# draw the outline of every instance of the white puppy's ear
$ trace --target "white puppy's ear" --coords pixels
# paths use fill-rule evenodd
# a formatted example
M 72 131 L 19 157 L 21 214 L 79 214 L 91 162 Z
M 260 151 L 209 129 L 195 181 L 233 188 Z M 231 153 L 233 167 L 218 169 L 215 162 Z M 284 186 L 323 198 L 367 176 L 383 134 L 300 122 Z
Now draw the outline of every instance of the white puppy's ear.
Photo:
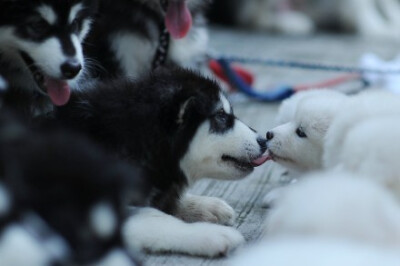
M 193 95 L 192 97 L 188 98 L 183 104 L 181 104 L 177 119 L 176 121 L 178 125 L 180 125 L 184 124 L 185 119 L 187 112 L 190 107 L 191 103 L 194 99 Z

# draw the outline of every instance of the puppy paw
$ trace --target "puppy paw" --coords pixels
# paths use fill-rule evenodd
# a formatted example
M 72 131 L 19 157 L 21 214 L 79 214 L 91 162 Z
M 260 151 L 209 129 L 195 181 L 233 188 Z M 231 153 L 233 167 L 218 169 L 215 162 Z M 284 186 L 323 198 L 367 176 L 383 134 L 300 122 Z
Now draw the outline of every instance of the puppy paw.
M 218 198 L 212 197 L 201 196 L 187 195 L 181 202 L 177 215 L 181 219 L 188 222 L 200 222 L 198 221 L 208 222 L 226 225 L 233 225 L 235 218 L 235 213 L 232 207 L 230 206 L 224 201 Z
M 228 227 L 218 225 L 203 223 L 194 223 L 189 225 L 193 228 L 191 228 L 193 244 L 191 247 L 187 247 L 190 254 L 211 257 L 225 256 L 231 251 L 239 246 L 245 242 L 245 240 L 241 233 L 235 229 Z
M 143 208 L 127 219 L 122 228 L 122 235 L 127 249 L 131 252 L 144 251 L 154 253 L 163 253 L 168 252 L 185 254 L 199 256 L 213 257 L 225 255 L 246 241 L 239 231 L 233 228 L 215 224 L 201 222 L 197 223 L 187 223 L 173 216 L 165 214 L 158 210 L 150 208 Z

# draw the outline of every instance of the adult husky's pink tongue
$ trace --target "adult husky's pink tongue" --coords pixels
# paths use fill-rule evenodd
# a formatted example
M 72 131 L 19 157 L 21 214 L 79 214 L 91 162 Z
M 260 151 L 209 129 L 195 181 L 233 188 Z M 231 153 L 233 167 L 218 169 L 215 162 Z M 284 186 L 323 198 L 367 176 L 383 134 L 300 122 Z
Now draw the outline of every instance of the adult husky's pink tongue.
M 165 20 L 165 24 L 169 32 L 174 39 L 179 39 L 185 37 L 189 31 L 191 27 L 192 23 L 192 17 L 190 12 L 186 4 L 186 0 L 170 0 L 167 8 Z
M 61 106 L 66 104 L 69 100 L 70 96 L 70 88 L 67 82 L 66 81 L 49 78 L 47 77 L 45 81 L 45 85 L 47 90 L 47 92 L 53 104 L 57 106 Z

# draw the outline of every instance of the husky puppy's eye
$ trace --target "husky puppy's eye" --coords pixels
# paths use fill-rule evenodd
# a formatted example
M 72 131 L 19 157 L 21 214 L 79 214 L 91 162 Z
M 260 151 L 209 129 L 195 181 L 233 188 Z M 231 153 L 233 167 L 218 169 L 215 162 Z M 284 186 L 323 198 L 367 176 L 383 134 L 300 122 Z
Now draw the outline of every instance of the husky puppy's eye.
M 307 136 L 304 131 L 302 127 L 298 127 L 296 130 L 296 133 L 298 137 L 302 138 L 306 138 Z
M 218 110 L 215 114 L 215 119 L 220 120 L 226 120 L 227 116 L 227 114 L 226 114 L 224 109 L 222 108 Z
M 26 26 L 27 33 L 31 36 L 37 38 L 39 38 L 47 34 L 50 30 L 50 25 L 44 20 L 40 18 L 32 18 L 27 21 Z

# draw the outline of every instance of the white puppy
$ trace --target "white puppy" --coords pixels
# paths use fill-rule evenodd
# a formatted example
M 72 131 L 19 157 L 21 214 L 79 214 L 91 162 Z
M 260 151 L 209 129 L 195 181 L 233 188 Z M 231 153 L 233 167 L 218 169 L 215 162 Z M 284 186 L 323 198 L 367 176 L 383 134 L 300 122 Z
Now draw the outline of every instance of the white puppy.
M 282 124 L 274 128 L 267 133 L 268 145 L 269 152 L 273 160 L 282 165 L 292 170 L 303 172 L 321 168 L 322 164 L 323 139 L 337 111 L 347 98 L 345 95 L 339 92 L 327 90 L 320 90 L 301 93 L 284 102 L 279 110 L 277 120 Z
M 378 90 L 376 91 L 368 91 L 352 97 L 340 107 L 335 118 L 334 118 L 325 138 L 324 148 L 323 163 L 326 168 L 330 168 L 336 166 L 339 162 L 339 155 L 342 148 L 345 137 L 350 129 L 360 122 L 373 117 L 380 117 L 388 115 L 400 115 L 400 97 L 392 93 L 385 91 Z M 369 145 L 366 144 L 365 150 L 367 150 Z
M 291 175 L 318 169 L 322 167 L 323 142 L 325 134 L 338 108 L 346 101 L 348 97 L 340 92 L 329 90 L 312 90 L 298 93 L 283 102 L 280 107 L 276 119 L 276 123 L 278 126 L 267 132 L 267 144 L 269 153 L 272 159 L 282 166 L 287 168 L 291 171 Z M 275 188 L 264 197 L 262 204 L 265 208 L 271 206 L 276 199 L 280 197 L 282 188 Z
M 297 183 L 287 188 L 268 215 L 266 222 L 265 235 L 262 243 L 249 250 L 245 250 L 227 264 L 234 266 L 252 265 L 297 266 L 371 266 L 380 265 L 389 266 L 400 265 L 400 256 L 397 251 L 400 246 L 400 208 L 394 196 L 379 184 L 368 179 L 364 179 L 352 174 L 339 171 L 310 174 Z
M 400 166 L 399 162 L 400 152 L 400 144 L 399 140 L 400 132 L 400 115 L 393 115 L 385 117 L 374 117 L 363 121 L 354 126 L 345 137 L 342 148 L 337 147 L 338 153 L 338 158 L 342 167 L 348 171 L 359 174 L 365 177 L 369 177 L 379 182 L 384 185 L 396 194 L 400 199 Z
M 349 241 L 314 238 L 306 238 L 293 237 L 276 239 L 263 242 L 256 246 L 243 250 L 226 264 L 230 266 L 263 266 L 267 265 L 280 266 L 374 266 L 396 266 L 400 265 L 400 256 L 397 250 L 388 249 Z
M 314 173 L 286 189 L 273 208 L 267 216 L 265 227 L 265 236 L 315 236 L 339 238 L 366 243 L 387 245 L 400 247 L 400 207 L 395 197 L 379 184 L 352 174 L 337 171 L 322 173 Z

